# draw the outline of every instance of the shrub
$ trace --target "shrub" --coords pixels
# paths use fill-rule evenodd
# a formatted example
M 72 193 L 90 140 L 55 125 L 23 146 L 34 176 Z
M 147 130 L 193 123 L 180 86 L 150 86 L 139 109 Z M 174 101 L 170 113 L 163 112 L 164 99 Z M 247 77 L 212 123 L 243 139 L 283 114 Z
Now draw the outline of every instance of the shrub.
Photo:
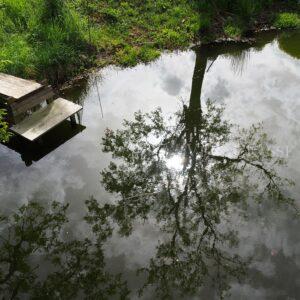
M 224 33 L 228 36 L 233 38 L 240 37 L 242 33 L 242 31 L 239 27 L 232 25 L 226 25 L 224 28 Z
M 7 122 L 5 122 L 6 111 L 2 109 L 0 109 L 0 142 L 3 143 L 8 142 L 9 138 L 11 137 L 11 133 L 8 130 L 8 126 Z
M 281 29 L 290 28 L 300 28 L 300 18 L 298 14 L 294 13 L 282 13 L 277 16 L 277 17 L 274 24 L 277 28 L 283 28 Z

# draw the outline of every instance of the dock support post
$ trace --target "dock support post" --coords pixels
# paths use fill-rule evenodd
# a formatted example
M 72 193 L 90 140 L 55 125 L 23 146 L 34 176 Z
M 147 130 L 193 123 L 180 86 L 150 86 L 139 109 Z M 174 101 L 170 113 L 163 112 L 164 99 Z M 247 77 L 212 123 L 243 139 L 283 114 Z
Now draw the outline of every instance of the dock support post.
M 73 115 L 70 117 L 71 125 L 72 127 L 76 127 L 76 120 L 75 115 Z

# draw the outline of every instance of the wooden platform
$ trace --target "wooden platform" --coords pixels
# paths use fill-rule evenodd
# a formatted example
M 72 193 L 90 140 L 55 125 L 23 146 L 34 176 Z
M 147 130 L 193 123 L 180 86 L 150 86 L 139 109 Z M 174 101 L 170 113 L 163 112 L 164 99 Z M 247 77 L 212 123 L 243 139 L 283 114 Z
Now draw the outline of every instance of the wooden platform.
M 51 86 L 44 85 L 30 80 L 27 80 L 10 75 L 0 73 L 0 95 L 1 105 L 8 111 L 8 119 L 11 131 L 21 136 L 30 141 L 34 141 L 42 136 L 50 130 L 69 118 L 71 118 L 72 123 L 75 123 L 75 119 L 74 115 L 82 109 L 82 106 L 75 104 L 72 102 L 61 98 L 55 99 L 57 97 Z
M 23 121 L 11 127 L 11 131 L 25 138 L 30 141 L 33 141 L 40 137 L 53 128 L 68 118 L 72 116 L 81 110 L 82 110 L 82 106 L 73 103 L 73 102 L 66 100 L 62 98 L 59 98 L 44 108 L 39 110 L 28 117 Z
M 0 96 L 7 98 L 19 99 L 43 87 L 42 86 L 42 85 L 36 82 L 29 80 L 22 79 L 11 75 L 3 74 L 5 73 L 0 73 Z

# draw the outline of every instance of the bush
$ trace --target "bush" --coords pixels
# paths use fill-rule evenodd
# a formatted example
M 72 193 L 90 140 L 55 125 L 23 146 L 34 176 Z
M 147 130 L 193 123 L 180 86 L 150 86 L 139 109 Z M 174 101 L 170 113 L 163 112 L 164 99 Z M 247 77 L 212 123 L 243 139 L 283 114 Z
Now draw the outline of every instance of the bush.
M 11 134 L 8 130 L 8 125 L 5 121 L 4 119 L 6 115 L 6 111 L 2 109 L 0 109 L 0 142 L 3 143 L 8 142 L 9 138 L 10 138 Z
M 241 28 L 236 25 L 231 24 L 227 24 L 224 28 L 224 33 L 228 36 L 233 38 L 240 37 L 242 35 L 242 31 Z
M 261 10 L 273 4 L 274 0 L 214 0 L 216 1 L 208 0 L 202 0 L 200 7 L 201 7 L 210 13 L 213 12 L 215 13 L 217 11 L 220 15 L 224 13 L 229 13 L 238 17 L 239 17 L 240 21 L 246 24 L 251 24 L 257 14 L 261 12 Z
M 282 13 L 277 16 L 277 17 L 274 24 L 277 28 L 285 29 L 288 28 L 300 28 L 300 18 L 298 14 L 294 13 Z

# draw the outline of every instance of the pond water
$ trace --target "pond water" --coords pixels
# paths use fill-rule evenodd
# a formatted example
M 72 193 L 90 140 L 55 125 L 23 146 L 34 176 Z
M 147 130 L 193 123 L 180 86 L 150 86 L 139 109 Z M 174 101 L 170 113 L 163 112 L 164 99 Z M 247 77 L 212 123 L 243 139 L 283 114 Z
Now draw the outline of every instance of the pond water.
M 147 65 L 139 65 L 130 69 L 106 68 L 65 92 L 65 97 L 83 105 L 83 111 L 80 117 L 81 126 L 72 131 L 67 122 L 45 136 L 43 145 L 29 145 L 14 137 L 9 146 L 0 145 L 0 200 L 1 211 L 8 214 L 32 199 L 44 204 L 54 200 L 63 203 L 71 203 L 68 212 L 71 230 L 75 236 L 82 237 L 88 235 L 85 225 L 81 221 L 86 212 L 84 202 L 92 197 L 100 203 L 115 203 L 116 193 L 109 193 L 101 181 L 101 171 L 107 167 L 112 159 L 111 155 L 102 151 L 101 140 L 107 129 L 123 129 L 122 119 L 132 120 L 136 110 L 146 114 L 160 107 L 165 118 L 171 117 L 185 105 L 192 107 L 200 97 L 203 104 L 208 98 L 224 107 L 223 118 L 244 128 L 262 122 L 264 131 L 277 142 L 272 148 L 273 155 L 284 157 L 288 165 L 279 169 L 280 175 L 291 178 L 296 186 L 286 188 L 285 193 L 293 197 L 300 209 L 299 195 L 300 189 L 300 88 L 300 32 L 292 32 L 278 35 L 271 33 L 258 36 L 258 41 L 251 47 L 243 45 L 222 45 L 176 53 L 165 53 L 156 61 Z M 294 218 L 291 209 L 272 209 L 272 204 L 249 207 L 250 217 L 243 219 L 235 212 L 229 216 L 240 242 L 231 251 L 242 257 L 252 257 L 246 278 L 240 282 L 233 277 L 229 279 L 230 293 L 224 298 L 231 299 L 300 299 L 300 219 Z M 150 211 L 148 220 L 137 217 L 133 222 L 133 229 L 128 236 L 121 236 L 116 231 L 104 246 L 107 271 L 114 273 L 122 273 L 131 291 L 130 299 L 138 298 L 137 291 L 146 279 L 145 275 L 137 275 L 136 270 L 148 266 L 152 258 L 158 265 L 157 248 L 166 238 L 166 233 L 155 217 L 155 213 Z M 152 278 L 154 284 L 145 290 L 141 298 L 154 299 L 158 296 L 154 287 L 168 283 L 172 286 L 172 281 L 179 282 L 170 297 L 176 299 L 218 299 L 217 287 L 212 288 L 199 280 L 197 292 L 189 294 L 187 286 L 180 295 L 180 277 L 197 276 L 193 273 L 195 266 L 186 267 L 182 265 L 177 269 L 173 269 L 170 274 L 160 269 Z M 174 156 L 167 161 L 170 168 L 180 165 L 180 157 Z M 183 252 L 180 257 L 185 261 L 193 258 Z M 182 274 L 171 276 L 181 270 Z

